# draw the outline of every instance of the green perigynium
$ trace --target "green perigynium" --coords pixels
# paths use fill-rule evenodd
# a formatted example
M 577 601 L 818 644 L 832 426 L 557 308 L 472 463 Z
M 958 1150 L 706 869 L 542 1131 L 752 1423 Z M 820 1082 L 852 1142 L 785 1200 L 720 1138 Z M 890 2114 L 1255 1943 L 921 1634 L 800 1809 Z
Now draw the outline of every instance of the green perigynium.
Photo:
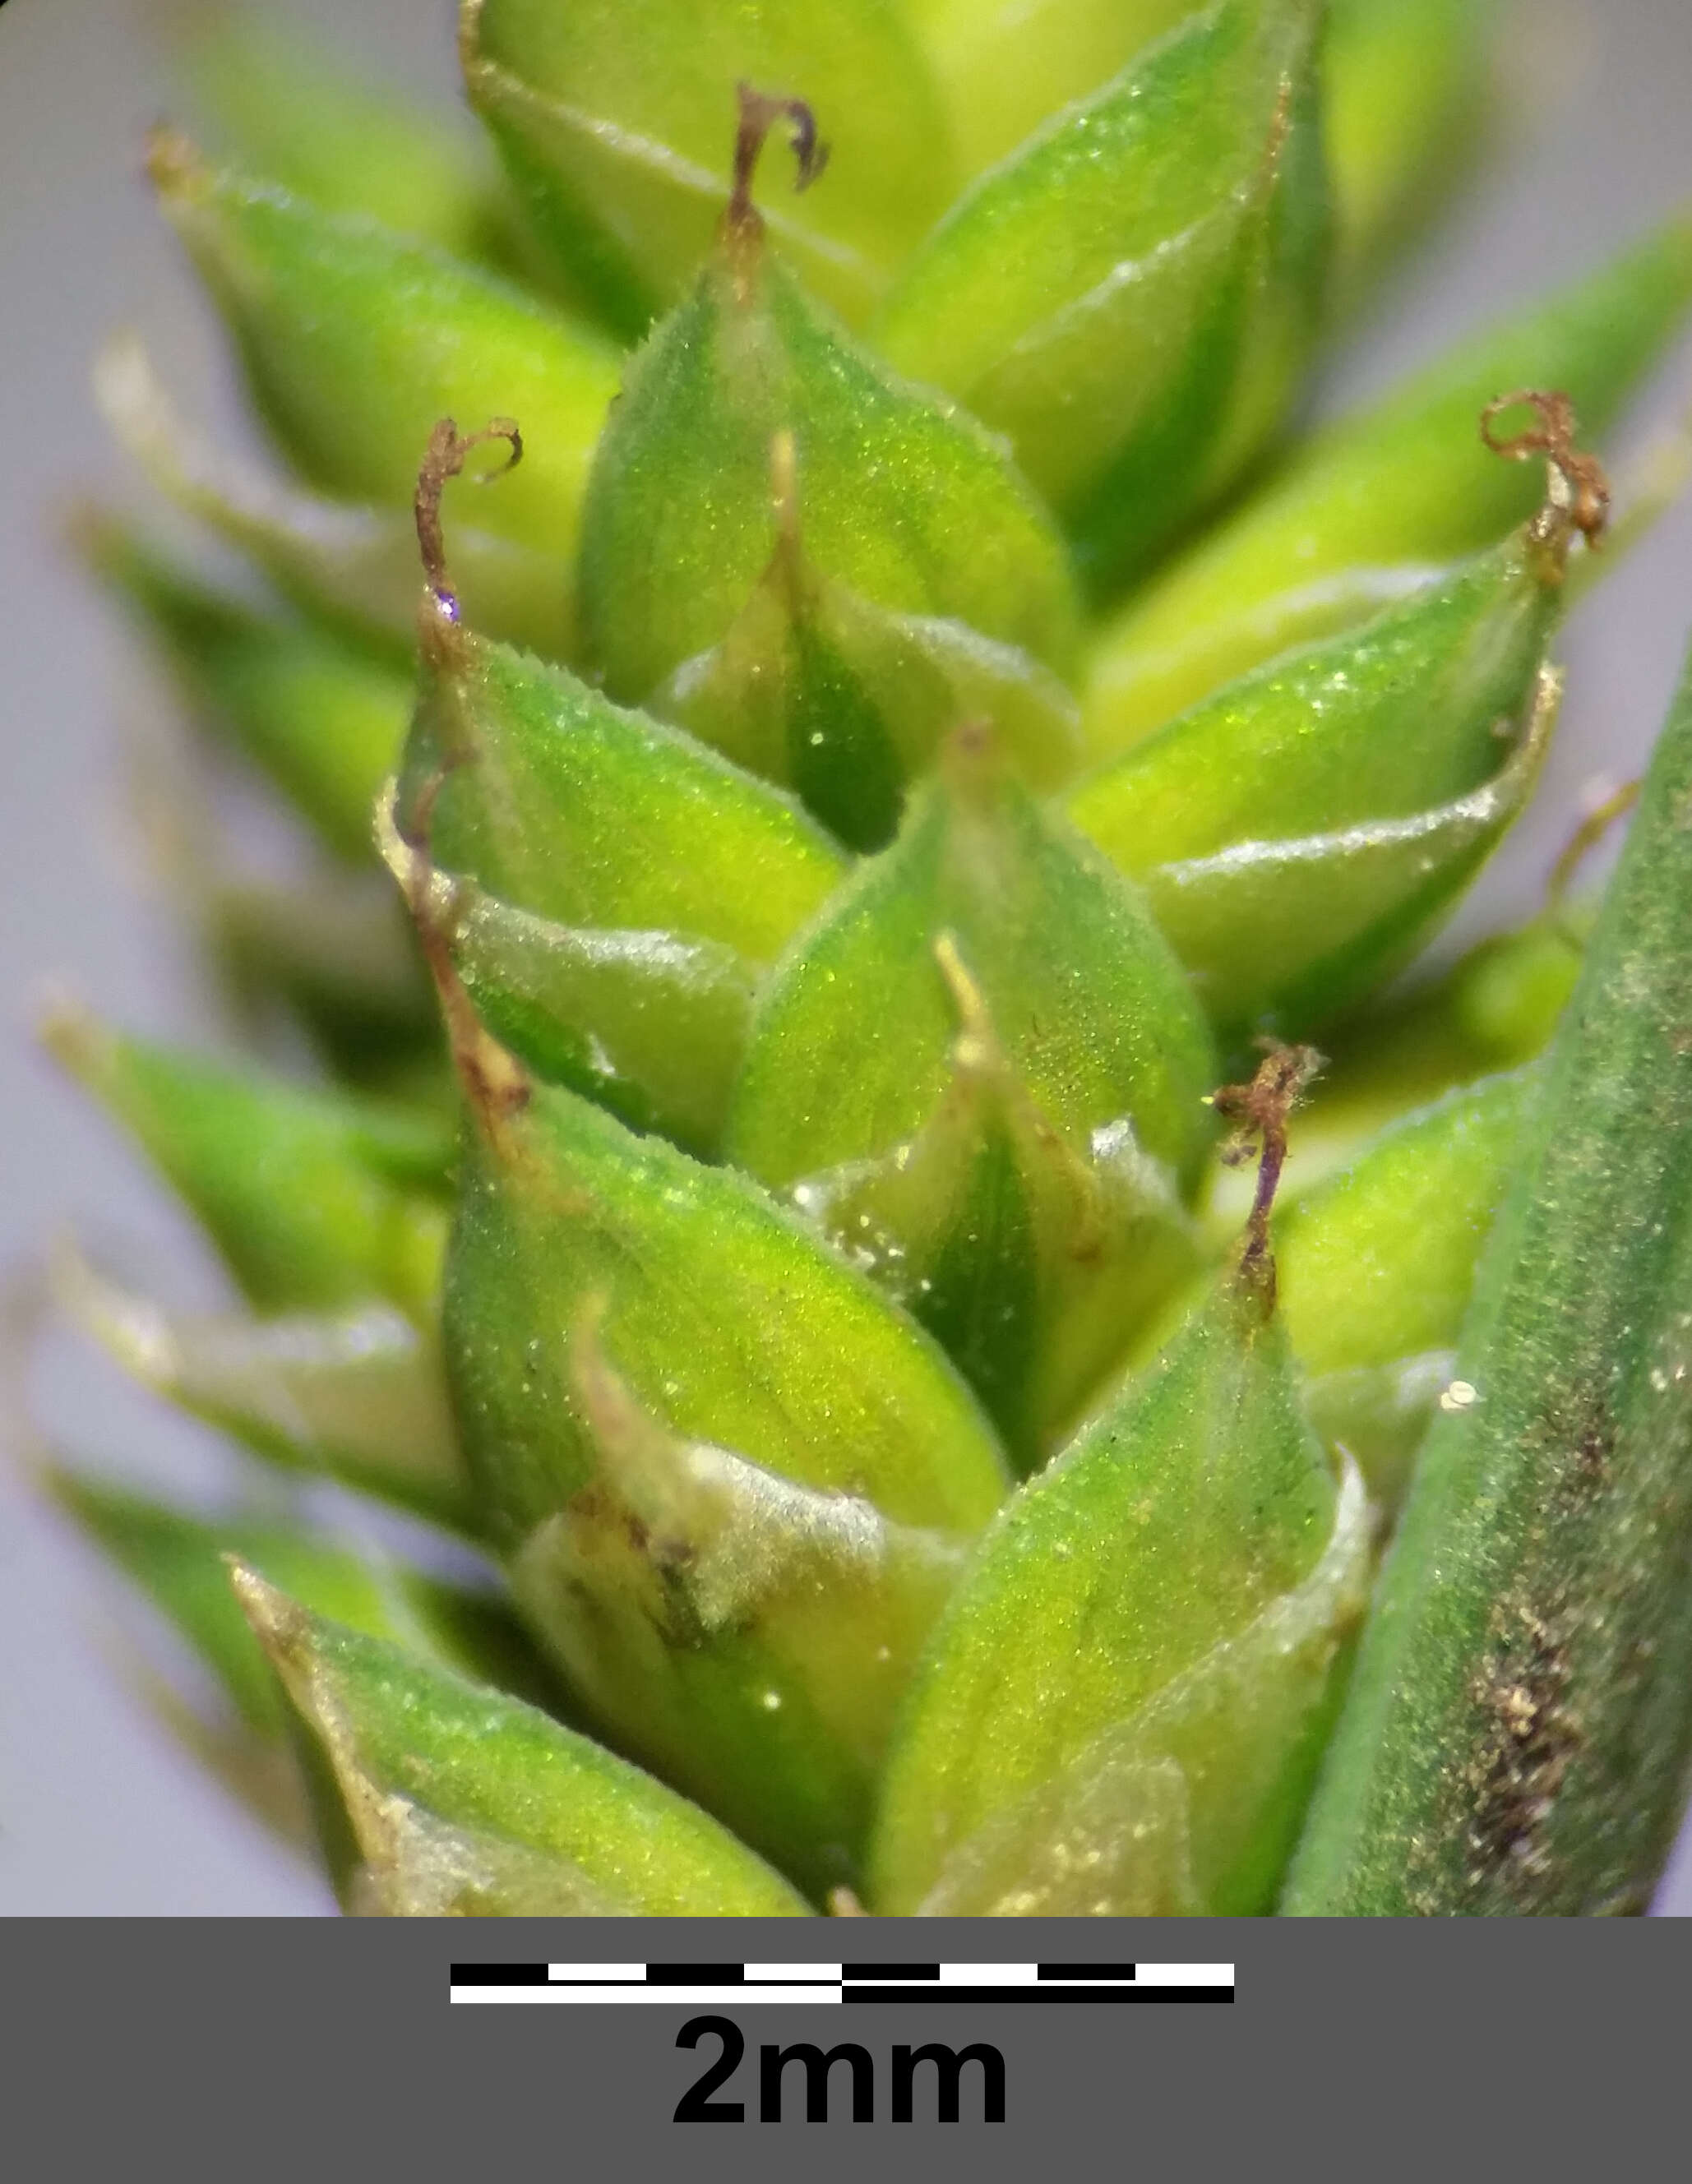
M 1692 1180 L 1684 813 L 1692 716 L 1672 723 L 1611 901 L 1544 909 L 1407 991 L 1393 988 L 1529 800 L 1555 727 L 1560 620 L 1601 565 L 1608 489 L 1591 450 L 1692 308 L 1692 223 L 1683 217 L 1312 437 L 1288 437 L 1321 338 L 1366 292 L 1483 109 L 1495 10 L 1454 0 L 466 0 L 460 42 L 477 135 L 349 86 L 257 24 L 224 23 L 189 55 L 207 149 L 160 131 L 152 178 L 226 323 L 283 477 L 206 444 L 129 340 L 100 360 L 102 407 L 156 485 L 257 572 L 238 594 L 117 518 L 85 515 L 78 542 L 165 663 L 215 766 L 267 783 L 302 837 L 299 879 L 260 886 L 214 837 L 193 850 L 199 938 L 243 1018 L 310 1047 L 318 1081 L 187 1056 L 59 1010 L 48 1039 L 198 1216 L 242 1298 L 211 1313 L 156 1304 L 66 1245 L 51 1282 L 60 1312 L 146 1385 L 221 1429 L 271 1474 L 267 1494 L 198 1515 L 47 1462 L 43 1485 L 201 1653 L 221 1696 L 165 1714 L 238 1793 L 290 1826 L 307 1807 L 342 1904 L 391 1914 L 1214 1914 L 1611 1910 L 1640 1903 L 1662 1861 L 1692 1749 L 1684 1272 Z M 450 1535 L 455 1575 L 348 1544 L 287 1482 L 329 1479 Z
M 1330 201 L 1321 153 L 1317 54 L 1325 0 L 1217 0 L 1191 12 L 1092 95 L 1064 108 L 974 186 L 919 249 L 885 309 L 878 330 L 896 365 L 952 393 L 1008 437 L 1023 469 L 1061 513 L 1094 593 L 1142 574 L 1166 542 L 1226 488 L 1279 429 L 1317 330 L 1329 239 Z
M 1477 419 L 1501 396 L 1521 388 L 1558 389 L 1570 398 L 1587 433 L 1602 435 L 1683 320 L 1692 274 L 1692 214 L 1683 213 L 1616 261 L 1575 280 L 1540 304 L 1471 336 L 1374 405 L 1319 430 L 1255 493 L 1103 620 L 1092 649 L 1083 695 L 1086 731 L 1102 756 L 1115 751 L 1251 668 L 1295 647 L 1365 620 L 1459 558 L 1485 549 L 1532 514 L 1539 495 L 1533 474 L 1494 460 L 1476 432 Z

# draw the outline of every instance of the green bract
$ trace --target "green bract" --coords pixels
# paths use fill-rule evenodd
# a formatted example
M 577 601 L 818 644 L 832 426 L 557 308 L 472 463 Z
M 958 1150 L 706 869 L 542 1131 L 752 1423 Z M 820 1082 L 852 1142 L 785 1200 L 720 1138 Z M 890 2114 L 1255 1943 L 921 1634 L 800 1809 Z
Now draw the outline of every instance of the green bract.
M 1244 839 L 1287 838 L 1407 816 L 1470 790 L 1488 777 L 1529 704 L 1556 613 L 1561 571 L 1542 570 L 1532 544 L 1518 536 L 1343 636 L 1293 652 L 1230 684 L 1090 777 L 1070 799 L 1071 815 L 1124 871 L 1140 875 L 1163 864 L 1212 855 Z
M 546 1674 L 507 1604 L 490 1585 L 443 1581 L 375 1555 L 347 1550 L 300 1525 L 237 1512 L 221 1512 L 209 1520 L 139 1496 L 74 1469 L 57 1469 L 47 1477 L 52 1490 L 92 1541 L 127 1571 L 181 1633 L 222 1684 L 247 1730 L 280 1741 L 288 1718 L 282 1696 L 228 1583 L 224 1558 L 232 1553 L 288 1591 L 300 1605 L 370 1636 L 400 1645 L 438 1668 L 499 1681 L 533 1699 L 547 1696 Z
M 812 1485 L 865 1493 L 898 1521 L 974 1530 L 990 1516 L 1003 1484 L 993 1440 L 942 1357 L 867 1281 L 737 1175 L 691 1162 L 654 1139 L 641 1139 L 561 1089 L 534 1085 L 499 1094 L 467 1142 L 462 1195 L 447 1268 L 445 1335 L 468 1452 L 500 1526 L 520 1537 L 585 1482 L 593 1467 L 593 1432 L 573 1390 L 568 1346 L 585 1312 L 603 1313 L 603 1340 L 628 1384 L 676 1426 Z M 816 1355 L 846 1340 L 866 1361 L 863 1381 L 846 1394 L 815 1372 Z M 514 1314 L 561 1330 L 558 1338 L 512 1348 L 505 1333 Z M 690 1358 L 675 1356 L 669 1330 L 684 1312 L 696 1318 L 700 1338 Z
M 896 828 L 907 786 L 932 762 L 947 733 L 963 720 L 989 718 L 1030 782 L 1051 786 L 1075 765 L 1081 740 L 1075 699 L 1057 675 L 1028 652 L 942 615 L 895 612 L 819 571 L 808 551 L 793 459 L 794 436 L 785 429 L 773 439 L 775 537 L 764 574 L 718 644 L 681 662 L 648 700 L 654 710 L 771 778 L 788 782 L 843 841 L 856 848 L 880 848 Z
M 502 259 L 521 245 L 511 209 L 502 199 L 490 159 L 472 131 L 385 92 L 354 83 L 274 23 L 232 13 L 201 31 L 184 54 L 186 88 L 219 142 L 242 165 L 331 212 L 366 215 L 396 232 L 432 242 L 458 258 Z
M 617 707 L 564 671 L 489 644 L 433 613 L 427 621 L 422 693 L 402 773 L 398 811 L 400 829 L 425 823 L 435 859 L 520 908 L 567 925 L 666 932 L 718 943 L 760 964 L 773 960 L 795 929 L 819 908 L 844 870 L 841 853 L 793 804 L 683 735 Z
M 1685 1322 L 1691 712 L 1677 716 L 1610 905 L 1566 901 L 1573 867 L 1628 791 L 1580 826 L 1540 905 L 1455 961 L 1411 967 L 1534 791 L 1558 715 L 1561 615 L 1602 571 L 1611 488 L 1591 453 L 1692 306 L 1692 220 L 1454 348 L 1373 407 L 1295 437 L 1312 359 L 1451 174 L 1491 103 L 1498 11 L 1455 0 L 466 0 L 460 34 L 468 96 L 499 156 L 237 21 L 192 49 L 217 164 L 161 131 L 151 162 L 164 203 L 229 326 L 279 472 L 209 448 L 128 337 L 102 357 L 101 406 L 148 475 L 256 583 L 100 511 L 78 533 L 218 754 L 217 790 L 168 823 L 173 882 L 243 1029 L 306 1061 L 304 1077 L 206 1062 L 57 1011 L 48 1041 L 199 1217 L 242 1296 L 202 1310 L 157 1303 L 66 1244 L 48 1287 L 74 1329 L 263 1465 L 262 1497 L 203 1516 L 44 1463 L 49 1490 L 199 1650 L 221 1696 L 155 1703 L 238 1791 L 281 1825 L 292 1752 L 342 1904 L 399 1915 L 1177 1915 L 1633 1908 L 1661 1864 L 1692 1748 Z M 221 798 L 259 777 L 293 808 L 298 867 L 259 878 Z M 337 1535 L 349 1493 L 405 1513 L 412 1546 L 386 1561 Z M 1638 537 L 1672 491 L 1672 461 L 1623 499 L 1622 538 Z
M 745 1051 L 757 971 L 751 960 L 722 942 L 678 937 L 669 931 L 566 926 L 520 910 L 461 881 L 449 883 L 444 902 L 451 920 L 450 949 L 455 967 L 489 1028 L 541 1076 L 595 1099 L 638 1128 L 657 1128 L 687 1149 L 708 1154 L 720 1140 L 734 1079 Z
M 103 351 L 95 370 L 95 394 L 114 432 L 162 493 L 251 559 L 277 588 L 315 620 L 405 665 L 416 624 L 416 538 L 410 511 L 327 499 L 233 459 L 192 430 L 170 402 L 142 346 L 132 337 L 118 337 Z M 576 649 L 573 557 L 568 540 L 536 546 L 466 526 L 455 533 L 455 582 L 482 632 L 561 658 Z
M 450 1146 L 433 1120 L 327 1092 L 309 1091 L 110 1033 L 69 1005 L 55 1012 L 42 1033 L 55 1055 L 132 1134 L 206 1228 L 249 1300 L 264 1308 L 316 1307 L 384 1296 L 422 1318 L 432 1318 L 445 1225 L 440 1201 Z
M 170 1312 L 126 1290 L 65 1249 L 54 1268 L 56 1297 L 67 1317 L 144 1385 L 228 1433 L 253 1451 L 289 1471 L 327 1473 L 364 1492 L 399 1504 L 455 1528 L 474 1531 L 480 1520 L 453 1419 L 436 1337 L 390 1307 L 375 1301 L 332 1312 L 289 1312 L 257 1318 L 238 1314 Z

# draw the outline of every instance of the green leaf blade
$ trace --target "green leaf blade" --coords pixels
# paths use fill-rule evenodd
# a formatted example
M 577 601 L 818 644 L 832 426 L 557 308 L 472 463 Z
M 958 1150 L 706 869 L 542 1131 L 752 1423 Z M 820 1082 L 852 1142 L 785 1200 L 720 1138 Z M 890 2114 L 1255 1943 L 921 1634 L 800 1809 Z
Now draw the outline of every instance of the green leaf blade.
M 1685 1573 L 1692 1517 L 1692 1429 L 1684 1310 L 1692 1202 L 1692 1139 L 1684 1026 L 1692 1017 L 1684 816 L 1692 792 L 1692 682 L 1686 686 L 1658 748 L 1633 837 L 1593 938 L 1575 999 L 1544 1067 L 1515 1183 L 1485 1258 L 1457 1368 L 1472 1397 L 1443 1413 L 1427 1444 L 1286 1902 L 1293 1914 L 1578 1914 L 1639 1908 L 1678 1818 L 1692 1728 Z

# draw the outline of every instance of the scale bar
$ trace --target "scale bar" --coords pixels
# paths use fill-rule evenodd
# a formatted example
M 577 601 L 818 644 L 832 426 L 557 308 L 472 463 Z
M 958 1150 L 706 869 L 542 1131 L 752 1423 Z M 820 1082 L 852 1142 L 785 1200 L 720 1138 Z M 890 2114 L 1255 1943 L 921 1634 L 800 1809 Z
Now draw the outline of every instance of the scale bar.
M 914 2003 L 1110 2005 L 1233 2003 L 1236 1968 L 1231 1964 L 1153 1964 L 1119 1962 L 792 1964 L 709 1961 L 638 1964 L 457 1964 L 451 1966 L 450 1998 L 453 2003 L 710 2007 L 793 2004 L 899 2005 Z

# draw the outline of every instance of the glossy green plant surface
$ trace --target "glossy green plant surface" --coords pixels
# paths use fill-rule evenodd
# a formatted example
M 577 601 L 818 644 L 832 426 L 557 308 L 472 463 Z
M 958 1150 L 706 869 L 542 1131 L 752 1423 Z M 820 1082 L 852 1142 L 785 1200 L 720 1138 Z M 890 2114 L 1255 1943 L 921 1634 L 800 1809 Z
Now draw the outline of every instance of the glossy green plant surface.
M 695 1794 L 819 1897 L 828 1888 L 861 1881 L 862 1848 L 890 1730 L 916 1658 L 965 1558 L 960 1536 L 889 1519 L 862 1490 L 804 1485 L 714 1444 L 684 1439 L 639 1404 L 607 1361 L 589 1318 L 574 1344 L 573 1393 L 585 1418 L 596 1468 L 586 1487 L 528 1535 L 513 1563 L 512 1586 L 590 1718 L 617 1743 Z
M 614 351 L 604 339 L 496 276 L 354 216 L 330 214 L 276 187 L 206 165 L 183 140 L 163 136 L 153 146 L 152 170 L 162 203 L 230 322 L 257 406 L 279 443 L 310 481 L 332 493 L 405 507 L 415 487 L 419 449 L 442 414 L 494 415 L 502 398 L 527 421 L 532 450 L 522 471 L 483 506 L 493 529 L 519 542 L 556 551 L 573 538 L 590 454 L 616 387 Z
M 487 1500 L 514 1536 L 522 1535 L 584 1483 L 592 1467 L 592 1434 L 572 1388 L 567 1337 L 587 1311 L 603 1310 L 605 1344 L 619 1372 L 680 1431 L 711 1440 L 803 1483 L 864 1491 L 897 1521 L 973 1530 L 987 1518 L 1002 1490 L 1002 1472 L 992 1438 L 939 1351 L 868 1282 L 736 1173 L 700 1165 L 656 1139 L 639 1138 L 561 1089 L 533 1085 L 514 1109 L 473 1125 L 447 1271 L 445 1332 L 462 1428 Z M 865 1362 L 858 1386 L 842 1391 L 818 1364 L 845 1345 Z M 515 1314 L 559 1328 L 567 1338 L 512 1350 L 506 1333 Z M 698 1338 L 682 1356 L 673 1330 L 692 1319 Z
M 1490 779 L 1466 794 L 1419 812 L 1301 838 L 1237 843 L 1210 855 L 1160 865 L 1142 877 L 1147 900 L 1213 1017 L 1237 1034 L 1265 1022 L 1277 1031 L 1304 1032 L 1357 1005 L 1411 958 L 1459 898 L 1531 796 L 1549 748 L 1561 699 L 1561 681 L 1549 671 L 1542 676 L 1522 738 Z
M 406 666 L 414 644 L 417 600 L 417 540 L 409 510 L 326 497 L 232 454 L 193 424 L 170 396 L 142 344 L 132 335 L 118 335 L 103 350 L 94 371 L 94 395 L 115 437 L 162 496 L 239 553 L 313 621 Z M 578 648 L 572 541 L 567 536 L 536 546 L 462 522 L 454 528 L 454 582 L 478 632 L 556 659 L 572 656 Z
M 1213 855 L 1242 840 L 1292 838 L 1407 816 L 1473 789 L 1496 771 L 1499 751 L 1527 711 L 1559 610 L 1561 571 L 1545 566 L 1521 535 L 1337 638 L 1295 650 L 1236 681 L 1092 775 L 1069 798 L 1069 814 L 1124 871 L 1140 875 L 1160 864 Z
M 400 832 L 426 830 L 433 858 L 445 868 L 476 880 L 517 907 L 567 925 L 668 932 L 715 942 L 767 962 L 824 901 L 845 868 L 840 852 L 785 795 L 763 786 L 688 738 L 611 703 L 565 671 L 488 643 L 431 613 L 427 623 L 422 697 L 406 753 L 397 815 Z
M 478 1011 L 496 1037 L 539 1075 L 596 1100 L 636 1128 L 659 1131 L 685 1149 L 707 1156 L 719 1143 L 750 1029 L 757 967 L 721 941 L 680 938 L 665 930 L 572 928 L 518 910 L 461 880 L 448 888 L 453 961 Z
M 648 699 L 652 709 L 762 775 L 789 784 L 840 840 L 853 849 L 877 850 L 895 833 L 908 788 L 933 765 L 942 744 L 961 722 L 988 720 L 1030 785 L 1055 786 L 1079 761 L 1081 739 L 1077 704 L 1059 676 L 1021 647 L 985 636 L 952 616 L 895 611 L 820 571 L 808 550 L 791 432 L 785 427 L 771 440 L 774 536 L 765 571 L 719 643 L 682 662 Z
M 1453 1354 L 1472 1289 L 1477 1262 L 1503 1197 L 1533 1079 L 1527 1071 L 1485 1078 L 1382 1131 L 1352 1163 L 1287 1204 L 1275 1223 L 1282 1318 L 1304 1376 L 1305 1407 L 1325 1440 L 1354 1457 L 1376 1500 L 1390 1509 L 1400 1498 L 1416 1449 L 1455 1373 Z

